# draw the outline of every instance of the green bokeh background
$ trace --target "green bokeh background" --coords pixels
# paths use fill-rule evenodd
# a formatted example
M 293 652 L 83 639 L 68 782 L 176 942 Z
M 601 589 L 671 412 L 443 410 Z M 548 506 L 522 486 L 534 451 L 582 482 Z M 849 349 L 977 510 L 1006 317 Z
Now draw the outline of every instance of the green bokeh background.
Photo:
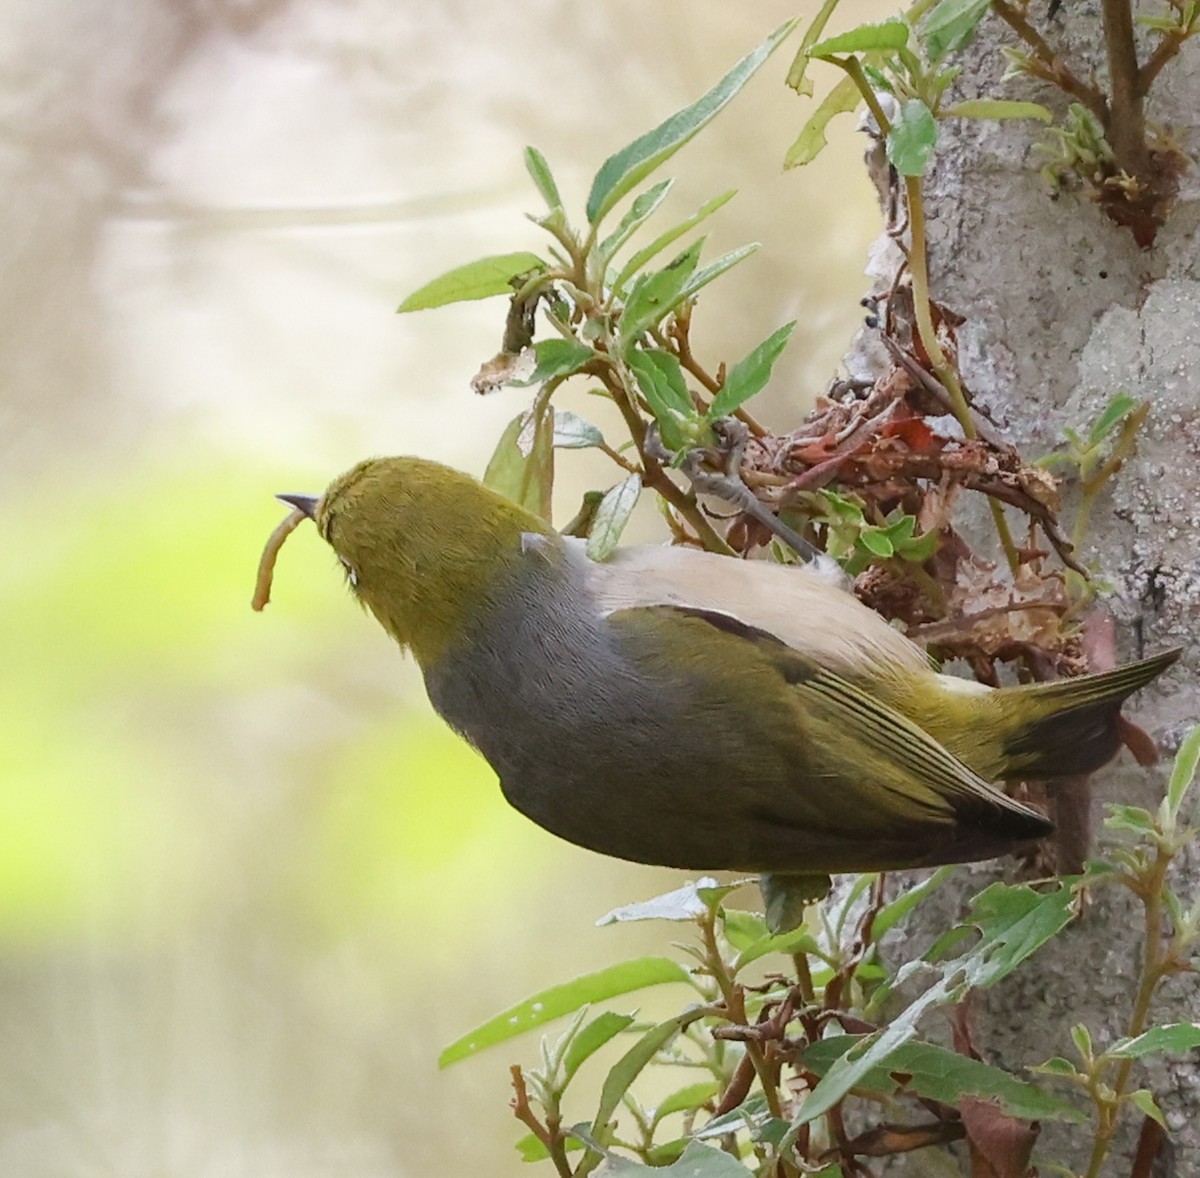
M 516 6 L 254 3 L 202 9 L 144 0 L 122 7 L 12 5 L 0 18 L 0 88 L 20 127 L 0 162 L 8 259 L 0 353 L 4 391 L 0 597 L 0 1174 L 25 1178 L 518 1173 L 506 1065 L 537 1056 L 533 1038 L 439 1073 L 439 1048 L 531 990 L 630 955 L 665 951 L 676 929 L 591 926 L 609 908 L 680 885 L 678 874 L 610 862 L 558 842 L 506 808 L 490 769 L 432 716 L 414 670 L 349 598 L 330 552 L 304 528 L 282 550 L 273 603 L 259 616 L 248 607 L 260 545 L 282 514 L 274 491 L 313 491 L 364 454 L 412 449 L 480 472 L 500 428 L 525 402 L 520 390 L 475 399 L 466 382 L 498 345 L 504 306 L 496 301 L 396 319 L 394 305 L 434 273 L 481 254 L 538 246 L 520 148 L 539 145 L 576 210 L 603 157 L 695 97 L 792 10 L 786 5 L 542 1 Z M 857 320 L 862 255 L 879 222 L 848 120 L 821 171 L 784 177 L 777 166 L 805 111 L 782 85 L 787 47 L 711 130 L 678 159 L 677 216 L 731 184 L 743 190 L 714 225 L 712 251 L 759 239 L 765 250 L 704 296 L 695 324 L 707 356 L 733 360 L 787 318 L 801 323 L 760 414 L 783 429 L 826 382 Z M 568 518 L 583 488 L 612 481 L 597 456 L 560 457 L 559 519 Z M 567 390 L 565 404 L 611 424 L 584 390 Z M 647 1014 L 672 1008 L 666 992 L 642 1000 Z M 883 4 L 857 4 L 855 18 L 885 15 Z

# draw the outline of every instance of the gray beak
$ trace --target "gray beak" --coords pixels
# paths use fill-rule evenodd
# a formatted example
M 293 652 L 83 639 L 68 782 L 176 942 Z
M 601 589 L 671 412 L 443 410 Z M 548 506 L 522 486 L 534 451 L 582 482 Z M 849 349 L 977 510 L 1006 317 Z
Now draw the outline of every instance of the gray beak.
M 278 494 L 276 498 L 303 513 L 311 519 L 315 519 L 315 513 L 321 497 L 301 494 Z

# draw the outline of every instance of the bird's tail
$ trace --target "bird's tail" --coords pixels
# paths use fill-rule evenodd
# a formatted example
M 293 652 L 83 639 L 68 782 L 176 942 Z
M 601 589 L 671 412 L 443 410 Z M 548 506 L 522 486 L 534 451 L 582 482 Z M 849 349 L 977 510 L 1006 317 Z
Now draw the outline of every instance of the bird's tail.
M 981 729 L 988 734 L 990 747 L 977 749 L 974 757 L 965 757 L 984 777 L 1015 779 L 1090 773 L 1109 761 L 1121 744 L 1120 710 L 1125 698 L 1154 679 L 1177 660 L 1181 652 L 1177 649 L 1100 673 L 1001 689 L 976 698 L 989 714 Z

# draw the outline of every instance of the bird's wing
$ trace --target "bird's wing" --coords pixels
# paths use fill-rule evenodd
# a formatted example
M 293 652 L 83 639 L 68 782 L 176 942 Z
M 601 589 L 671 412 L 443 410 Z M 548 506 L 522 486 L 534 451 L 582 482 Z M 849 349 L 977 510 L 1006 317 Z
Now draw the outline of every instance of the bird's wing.
M 611 623 L 640 649 L 651 674 L 656 662 L 684 667 L 700 723 L 705 726 L 708 741 L 733 741 L 747 780 L 735 784 L 739 818 L 759 825 L 758 842 L 783 849 L 789 838 L 804 848 L 812 865 L 828 871 L 862 870 L 989 857 L 1050 831 L 1044 816 L 991 787 L 918 726 L 847 679 L 817 664 L 774 636 L 719 613 L 676 607 L 641 607 L 612 614 Z
M 928 658 L 919 647 L 851 595 L 810 568 L 787 566 L 764 560 L 737 560 L 677 546 L 647 546 L 616 550 L 607 561 L 582 563 L 586 583 L 603 614 L 641 606 L 667 605 L 728 616 L 757 631 L 764 632 L 821 663 L 851 677 L 887 670 L 909 674 L 932 674 Z

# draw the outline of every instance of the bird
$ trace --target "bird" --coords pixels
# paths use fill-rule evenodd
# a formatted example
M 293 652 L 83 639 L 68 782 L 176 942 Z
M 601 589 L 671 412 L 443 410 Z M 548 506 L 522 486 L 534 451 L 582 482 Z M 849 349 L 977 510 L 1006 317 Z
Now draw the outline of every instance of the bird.
M 541 827 L 578 846 L 621 859 L 692 871 L 726 870 L 762 876 L 767 890 L 807 900 L 828 892 L 830 875 L 987 860 L 1023 847 L 1053 830 L 1044 813 L 1008 796 L 995 782 L 1092 772 L 1118 751 L 1121 703 L 1177 660 L 1177 649 L 1102 673 L 998 689 L 939 672 L 920 647 L 818 570 L 762 560 L 741 560 L 680 546 L 619 547 L 605 562 L 588 559 L 583 542 L 557 533 L 545 521 L 458 470 L 417 456 L 368 458 L 334 480 L 322 495 L 280 495 L 298 520 L 309 517 L 338 557 L 353 594 L 418 664 L 433 708 L 491 764 L 509 803 Z

